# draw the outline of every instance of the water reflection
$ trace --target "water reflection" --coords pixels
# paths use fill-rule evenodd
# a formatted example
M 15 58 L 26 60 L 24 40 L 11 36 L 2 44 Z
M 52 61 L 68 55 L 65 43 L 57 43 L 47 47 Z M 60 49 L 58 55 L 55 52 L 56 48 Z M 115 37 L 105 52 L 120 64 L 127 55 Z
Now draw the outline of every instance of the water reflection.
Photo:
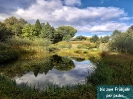
M 0 67 L 0 72 L 3 73 L 8 76 L 15 79 L 19 85 L 27 83 L 29 85 L 34 85 L 38 86 L 38 83 L 40 88 L 44 88 L 47 83 L 53 83 L 59 85 L 75 84 L 80 83 L 84 83 L 85 81 L 85 79 L 88 75 L 88 71 L 91 72 L 92 72 L 92 68 L 93 64 L 89 61 L 83 60 L 85 61 L 81 61 L 81 59 L 70 58 L 57 56 L 58 55 L 53 55 L 53 56 L 45 58 L 46 59 L 30 60 L 21 60 L 17 62 L 14 64 L 10 64 L 10 66 L 2 67 Z M 79 61 L 80 59 L 80 63 Z
M 17 74 L 20 78 L 23 74 L 25 74 L 31 71 L 34 73 L 35 77 L 39 76 L 38 75 L 38 73 L 44 73 L 45 75 L 50 71 L 48 70 L 53 70 L 51 69 L 56 68 L 58 70 L 62 71 L 66 71 L 70 70 L 75 67 L 75 66 L 72 60 L 68 58 L 64 57 L 56 56 L 58 55 L 53 55 L 53 56 L 41 59 L 31 59 L 33 60 L 26 59 L 20 60 L 12 64 L 5 65 L 1 64 L 0 69 L 0 73 L 2 73 L 12 78 L 16 76 Z
M 59 57 L 61 56 L 54 55 L 53 58 L 54 59 L 53 64 L 54 68 L 61 71 L 68 71 L 74 68 L 75 66 L 72 60 L 68 58 L 64 57 Z
M 85 60 L 85 58 L 82 58 L 72 57 L 70 58 L 76 61 L 81 62 Z

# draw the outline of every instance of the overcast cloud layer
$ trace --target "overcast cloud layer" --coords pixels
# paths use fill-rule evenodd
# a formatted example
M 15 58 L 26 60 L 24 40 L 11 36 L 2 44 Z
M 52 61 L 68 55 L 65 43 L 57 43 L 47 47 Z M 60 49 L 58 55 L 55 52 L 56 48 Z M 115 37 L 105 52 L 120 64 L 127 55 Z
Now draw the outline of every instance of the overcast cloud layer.
M 133 18 L 128 17 L 128 14 L 122 9 L 114 7 L 93 7 L 81 8 L 77 7 L 82 5 L 80 0 L 24 0 L 20 1 L 16 0 L 2 0 L 0 4 L 0 20 L 4 20 L 7 17 L 12 16 L 21 17 L 31 22 L 36 20 L 37 19 L 38 19 L 42 22 L 48 22 L 52 25 L 56 27 L 57 27 L 60 25 L 71 25 L 77 29 L 79 33 L 80 32 L 90 32 L 95 33 L 106 32 L 110 32 L 115 30 L 116 29 L 122 30 L 123 31 L 125 30 L 130 26 L 126 24 L 126 21 L 128 21 Z

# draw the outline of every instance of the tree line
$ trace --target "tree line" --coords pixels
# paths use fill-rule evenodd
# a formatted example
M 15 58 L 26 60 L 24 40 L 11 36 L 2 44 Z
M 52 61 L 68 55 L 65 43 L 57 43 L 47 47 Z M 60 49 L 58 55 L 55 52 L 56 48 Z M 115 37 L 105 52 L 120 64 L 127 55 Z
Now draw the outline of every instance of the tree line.
M 74 27 L 70 26 L 60 26 L 56 28 L 55 28 L 48 23 L 49 22 L 44 23 L 40 23 L 39 19 L 36 20 L 35 24 L 32 24 L 28 22 L 24 19 L 23 18 L 19 18 L 19 19 L 13 16 L 8 18 L 7 18 L 3 21 L 5 22 L 0 22 L 0 39 L 1 41 L 8 37 L 17 36 L 24 38 L 32 39 L 37 38 L 45 38 L 49 39 L 52 43 L 56 43 L 60 41 L 66 40 L 70 40 L 71 38 L 75 36 L 75 34 L 77 31 Z
M 109 41 L 110 37 L 110 36 L 99 37 L 96 35 L 91 36 L 93 37 L 89 37 L 90 42 L 96 43 L 100 42 L 99 43 L 101 42 L 102 43 L 107 43 Z M 87 40 L 88 38 L 84 36 L 78 36 L 72 39 L 74 41 L 78 41 Z
M 131 25 L 127 30 L 123 32 L 118 30 L 114 30 L 112 34 L 109 36 L 108 35 L 106 36 L 100 37 L 96 35 L 94 35 L 89 39 L 91 43 L 92 42 L 97 44 L 104 43 L 108 43 L 109 47 L 109 48 L 111 51 L 115 51 L 123 53 L 128 53 L 133 54 L 133 25 Z M 74 38 L 73 41 L 78 41 L 87 40 L 87 37 L 83 36 L 78 36 Z
M 128 53 L 133 54 L 133 25 L 131 26 L 127 29 L 127 30 L 123 32 L 118 30 L 114 30 L 112 34 L 109 36 L 100 37 L 100 38 L 96 35 L 92 36 L 90 39 L 91 42 L 98 42 L 99 40 L 103 43 L 108 43 L 109 44 L 109 48 L 111 51 L 115 51 L 123 53 Z

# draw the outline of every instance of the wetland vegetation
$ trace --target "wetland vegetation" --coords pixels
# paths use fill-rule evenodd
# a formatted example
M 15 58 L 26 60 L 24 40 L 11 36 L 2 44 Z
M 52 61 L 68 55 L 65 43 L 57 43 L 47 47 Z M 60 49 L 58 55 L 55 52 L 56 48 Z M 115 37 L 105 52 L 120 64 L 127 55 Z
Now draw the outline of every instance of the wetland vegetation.
M 78 36 L 74 38 L 74 36 L 77 31 L 76 29 L 70 26 L 61 26 L 57 28 L 52 27 L 49 23 L 40 23 L 38 19 L 35 24 L 28 23 L 22 18 L 18 19 L 15 17 L 8 17 L 4 22 L 0 22 L 0 98 L 3 99 L 96 99 L 96 89 L 98 85 L 132 85 L 133 83 L 133 36 L 133 26 L 131 26 L 124 32 L 117 30 L 114 31 L 111 36 L 98 37 L 97 35 L 90 37 Z

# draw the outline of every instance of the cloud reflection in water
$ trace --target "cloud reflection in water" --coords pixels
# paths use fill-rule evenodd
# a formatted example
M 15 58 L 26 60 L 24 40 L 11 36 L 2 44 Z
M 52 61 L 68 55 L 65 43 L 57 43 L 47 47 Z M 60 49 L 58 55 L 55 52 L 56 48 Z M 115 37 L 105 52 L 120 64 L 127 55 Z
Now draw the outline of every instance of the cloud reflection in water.
M 37 77 L 34 76 L 34 72 L 31 72 L 33 71 L 26 73 L 28 74 L 25 74 L 21 77 L 20 78 L 16 76 L 14 79 L 16 80 L 17 84 L 19 84 L 19 85 L 27 83 L 27 84 L 32 86 L 33 85 L 38 86 L 38 83 L 40 88 L 45 88 L 45 85 L 49 83 L 53 83 L 59 85 L 63 85 L 72 84 L 70 85 L 74 84 L 83 83 L 85 82 L 85 77 L 89 76 L 88 75 L 88 70 L 91 73 L 93 69 L 90 67 L 94 67 L 93 66 L 92 62 L 91 64 L 90 61 L 86 61 L 78 62 L 74 60 L 71 60 L 74 62 L 75 68 L 72 69 L 68 71 L 60 71 L 56 69 L 52 68 L 54 69 L 50 70 L 49 71 L 46 75 L 43 73 L 38 73 Z

